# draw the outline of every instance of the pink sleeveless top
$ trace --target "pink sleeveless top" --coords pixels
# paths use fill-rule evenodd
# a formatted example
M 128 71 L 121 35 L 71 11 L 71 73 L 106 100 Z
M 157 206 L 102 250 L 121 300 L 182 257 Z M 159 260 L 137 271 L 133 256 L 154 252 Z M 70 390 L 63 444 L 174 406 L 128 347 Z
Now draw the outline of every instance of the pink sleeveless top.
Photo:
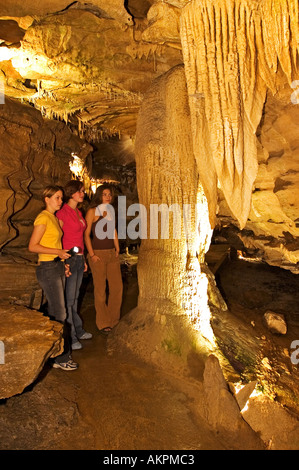
M 64 204 L 62 208 L 56 214 L 57 218 L 63 221 L 63 225 L 62 229 L 63 233 L 62 242 L 63 248 L 67 250 L 77 246 L 80 248 L 80 253 L 84 253 L 84 244 L 83 235 L 86 228 L 86 222 L 80 210 L 76 209 L 77 210 L 72 209 L 68 204 Z

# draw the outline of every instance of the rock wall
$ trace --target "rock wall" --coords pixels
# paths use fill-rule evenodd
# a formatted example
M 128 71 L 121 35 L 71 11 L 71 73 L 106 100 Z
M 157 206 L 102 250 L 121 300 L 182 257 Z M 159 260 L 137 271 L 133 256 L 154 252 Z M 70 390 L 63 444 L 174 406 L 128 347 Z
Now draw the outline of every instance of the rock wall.
M 96 5 L 74 2 L 71 7 L 55 13 L 50 9 L 48 15 L 27 17 L 22 21 L 16 16 L 13 21 L 4 17 L 2 21 L 2 30 L 10 29 L 10 42 L 0 28 L 0 38 L 5 48 L 8 60 L 0 61 L 0 76 L 5 84 L 5 92 L 7 96 L 29 101 L 47 117 L 63 119 L 78 128 L 79 135 L 83 135 L 91 141 L 119 132 L 134 137 L 136 130 L 136 121 L 142 95 L 148 88 L 152 80 L 183 60 L 180 50 L 146 42 L 141 40 L 142 29 L 125 27 L 123 23 L 112 19 L 110 14 L 104 15 L 98 14 Z M 12 38 L 18 33 L 23 39 L 11 47 Z M 111 1 L 106 6 L 117 9 L 115 3 Z M 10 5 L 11 11 L 15 12 L 14 5 Z M 13 29 L 10 22 L 16 23 Z M 28 4 L 28 13 L 32 10 Z M 117 13 L 122 14 L 120 7 Z
M 291 94 L 288 86 L 279 97 L 275 97 L 270 93 L 268 93 L 261 123 L 257 131 L 258 145 L 258 171 L 253 187 L 250 213 L 244 229 L 240 231 L 237 221 L 231 212 L 221 192 L 218 192 L 219 209 L 218 216 L 219 224 L 222 228 L 219 231 L 235 248 L 243 252 L 243 255 L 266 261 L 270 265 L 282 267 L 298 274 L 299 248 L 298 242 L 299 232 L 299 168 L 298 164 L 299 140 L 298 126 L 299 122 L 299 105 L 291 103 Z
M 25 253 L 32 230 L 32 223 L 37 214 L 42 207 L 41 194 L 45 186 L 49 184 L 62 184 L 71 178 L 69 166 L 72 151 L 85 160 L 92 147 L 72 134 L 64 123 L 57 121 L 44 120 L 39 112 L 31 107 L 6 99 L 5 104 L 0 106 L 0 169 L 0 181 L 1 201 L 0 212 L 1 216 L 0 225 L 1 229 L 0 242 L 1 254 L 18 253 Z
M 280 2 L 269 0 L 252 1 L 244 0 L 203 1 L 195 0 L 183 7 L 181 18 L 181 35 L 191 114 L 195 157 L 209 206 L 212 226 L 231 224 L 232 233 L 228 235 L 229 241 L 238 248 L 233 236 L 237 232 L 240 245 L 268 263 L 298 272 L 299 253 L 297 244 L 299 199 L 297 177 L 298 116 L 296 87 L 298 74 L 298 2 L 291 0 Z
M 73 135 L 63 122 L 44 120 L 39 111 L 30 106 L 21 104 L 6 98 L 5 104 L 0 105 L 0 221 L 0 246 L 1 250 L 0 261 L 1 276 L 0 311 L 0 345 L 5 348 L 1 357 L 0 378 L 0 399 L 20 393 L 37 378 L 48 358 L 60 355 L 63 344 L 60 324 L 52 321 L 36 310 L 40 309 L 44 299 L 35 274 L 35 262 L 38 256 L 29 254 L 27 247 L 32 231 L 34 219 L 43 206 L 41 195 L 45 186 L 49 184 L 63 184 L 71 178 L 69 163 L 73 151 L 84 160 L 92 148 L 84 141 Z
M 52 321 L 41 313 L 36 311 L 31 311 L 20 306 L 0 305 L 0 343 L 1 347 L 0 354 L 0 399 L 4 399 L 17 394 L 22 393 L 27 386 L 34 382 L 43 368 L 48 358 L 57 356 L 63 352 L 62 327 L 60 323 Z
M 59 121 L 45 120 L 37 110 L 30 106 L 21 104 L 6 98 L 4 105 L 0 105 L 0 203 L 0 263 L 2 275 L 0 301 L 7 301 L 29 307 L 39 309 L 43 302 L 43 296 L 35 275 L 35 263 L 37 259 L 37 255 L 29 253 L 28 244 L 32 231 L 34 219 L 43 207 L 43 203 L 41 197 L 44 187 L 49 184 L 58 184 L 62 185 L 71 178 L 69 163 L 73 151 L 84 160 L 93 147 L 72 134 L 65 124 Z
M 33 0 L 28 0 L 24 2 L 21 0 L 15 0 L 9 4 L 4 0 L 0 0 L 0 6 L 2 15 L 13 16 L 24 16 L 28 15 L 37 16 L 57 13 L 65 11 L 69 8 L 90 11 L 97 16 L 105 18 L 113 18 L 117 20 L 122 24 L 127 25 L 133 25 L 133 19 L 124 6 L 124 2 L 121 0 L 93 0 L 92 3 L 70 2 L 67 0 L 45 0 L 42 2 L 38 3 Z
M 237 242 L 248 251 L 255 252 L 264 260 L 297 272 L 298 252 L 296 248 L 298 209 L 296 189 L 296 125 L 290 126 L 293 136 L 284 126 L 288 126 L 287 119 L 280 119 L 278 132 L 282 140 L 286 129 L 290 151 L 285 149 L 284 143 L 266 128 L 276 116 L 282 116 L 282 103 L 291 121 L 296 123 L 295 111 L 298 94 L 298 4 L 297 0 L 191 0 L 147 0 L 109 1 L 97 0 L 87 3 L 75 2 L 71 3 L 48 0 L 39 5 L 32 1 L 13 0 L 9 3 L 0 1 L 2 16 L 0 22 L 1 53 L 8 53 L 6 60 L 0 62 L 0 79 L 4 82 L 6 96 L 28 102 L 41 111 L 44 117 L 64 120 L 81 136 L 92 142 L 117 133 L 135 140 L 136 120 L 144 94 L 155 79 L 183 62 L 185 67 L 195 160 L 209 206 L 211 226 L 230 224 L 233 234 L 238 231 Z M 134 24 L 127 11 L 130 7 L 136 16 Z M 283 148 L 284 158 L 271 158 Z M 265 189 L 268 184 L 274 184 L 274 191 Z M 10 227 L 12 237 L 14 230 Z

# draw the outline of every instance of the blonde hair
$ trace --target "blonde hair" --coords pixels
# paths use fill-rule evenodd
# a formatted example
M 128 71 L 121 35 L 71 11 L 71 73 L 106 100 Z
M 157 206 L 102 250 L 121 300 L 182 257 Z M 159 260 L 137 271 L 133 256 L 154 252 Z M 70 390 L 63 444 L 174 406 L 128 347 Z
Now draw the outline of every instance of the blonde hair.
M 61 191 L 63 195 L 63 189 L 61 186 L 55 185 L 48 185 L 44 190 L 42 194 L 42 198 L 45 205 L 46 204 L 45 199 L 48 198 L 52 197 L 57 191 Z

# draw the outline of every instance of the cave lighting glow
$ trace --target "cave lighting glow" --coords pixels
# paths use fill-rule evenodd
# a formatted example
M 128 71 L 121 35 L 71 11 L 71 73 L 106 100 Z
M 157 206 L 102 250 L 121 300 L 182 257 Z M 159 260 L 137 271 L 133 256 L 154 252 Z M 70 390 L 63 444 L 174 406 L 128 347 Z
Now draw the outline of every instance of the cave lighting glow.
M 183 292 L 183 301 L 182 306 L 191 324 L 193 329 L 199 333 L 199 335 L 203 337 L 210 342 L 212 347 L 216 345 L 215 337 L 210 323 L 211 313 L 208 302 L 208 280 L 205 274 L 200 272 L 200 267 L 198 262 L 198 266 L 193 266 L 193 268 L 188 275 L 188 287 L 185 288 Z
M 49 61 L 47 57 L 41 55 L 37 55 L 34 51 L 26 50 L 21 47 L 21 48 L 15 50 L 16 54 L 11 58 L 12 66 L 23 76 L 27 76 L 29 72 L 33 72 L 37 77 L 45 72 L 49 75 L 55 75 L 56 72 L 49 67 Z
M 249 262 L 254 263 L 259 263 L 261 264 L 263 262 L 261 258 L 255 257 L 248 257 L 244 256 L 244 255 L 241 251 L 237 250 L 237 255 L 238 259 Z
M 0 62 L 9 60 L 17 54 L 17 49 L 5 47 L 5 46 L 0 47 Z
M 208 203 L 201 184 L 198 185 L 197 194 L 195 220 L 190 219 L 190 223 L 187 229 L 188 234 L 187 239 L 188 251 L 191 255 L 188 265 L 186 282 L 182 293 L 183 305 L 184 310 L 191 324 L 193 329 L 199 333 L 199 343 L 200 341 L 200 336 L 205 338 L 213 348 L 216 344 L 215 337 L 211 325 L 211 315 L 208 292 L 209 288 L 209 280 L 207 276 L 201 269 L 201 263 L 204 263 L 204 254 L 208 251 L 211 241 L 213 231 L 210 224 L 209 217 Z
M 84 169 L 84 164 L 82 160 L 78 156 L 73 153 L 72 152 L 72 156 L 73 160 L 69 162 L 69 167 L 72 173 L 81 180 L 83 179 Z
M 95 179 L 91 179 L 90 182 L 91 188 L 91 192 L 92 190 L 93 194 L 95 194 L 97 187 L 101 185 L 101 183 L 100 183 Z
M 263 395 L 263 392 L 259 388 L 257 383 L 254 389 L 250 395 L 249 395 L 247 400 L 243 407 L 240 411 L 242 414 L 247 412 L 249 409 L 249 403 L 250 399 L 257 398 Z M 237 396 L 240 391 L 247 385 L 240 382 L 238 383 L 234 383 L 235 391 L 235 395 Z

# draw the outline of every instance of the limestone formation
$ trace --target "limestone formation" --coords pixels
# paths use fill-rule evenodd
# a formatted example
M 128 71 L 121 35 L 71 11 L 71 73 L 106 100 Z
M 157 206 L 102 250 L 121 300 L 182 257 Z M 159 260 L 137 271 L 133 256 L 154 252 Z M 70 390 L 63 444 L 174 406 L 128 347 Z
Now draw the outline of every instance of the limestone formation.
M 62 325 L 42 315 L 42 313 L 21 307 L 2 304 L 0 308 L 0 343 L 1 347 L 0 378 L 0 399 L 4 399 L 23 392 L 25 388 L 35 381 L 43 368 L 48 358 L 57 356 L 62 353 L 63 349 L 62 330 Z
M 9 5 L 5 0 L 1 0 L 0 3 L 1 14 L 4 16 L 13 16 L 17 17 L 29 15 L 33 16 L 40 16 L 62 12 L 70 8 L 73 9 L 80 9 L 90 11 L 97 16 L 107 18 L 115 19 L 125 25 L 133 26 L 133 20 L 131 14 L 125 9 L 123 0 L 93 0 L 92 3 L 71 2 L 67 0 L 46 0 L 38 3 L 33 0 L 28 0 L 25 2 L 21 0 L 15 0 Z
M 9 270 L 14 262 L 30 262 L 27 246 L 34 217 L 41 208 L 40 193 L 47 183 L 62 183 L 71 176 L 69 163 L 72 152 L 86 161 L 92 152 L 94 160 L 104 139 L 117 136 L 125 153 L 124 161 L 136 159 L 138 198 L 133 177 L 130 202 L 142 202 L 147 214 L 147 237 L 142 240 L 138 266 L 139 296 L 138 306 L 119 327 L 118 334 L 125 344 L 133 349 L 138 345 L 141 355 L 156 362 L 164 355 L 177 363 L 179 357 L 186 365 L 190 353 L 206 353 L 206 339 L 214 341 L 210 318 L 212 309 L 225 311 L 227 307 L 216 288 L 215 280 L 204 263 L 215 226 L 246 252 L 260 260 L 298 273 L 298 222 L 299 218 L 298 175 L 298 77 L 298 2 L 294 0 L 147 0 L 72 2 L 49 0 L 42 2 L 12 0 L 8 2 L 0 1 L 0 80 L 4 85 L 5 103 L 0 105 L 0 157 L 1 161 L 0 248 Z M 150 237 L 150 229 L 168 229 L 168 222 L 151 225 L 150 208 L 161 205 L 179 207 L 180 217 L 170 211 L 169 227 L 170 237 Z M 124 186 L 120 166 L 112 165 L 111 146 L 102 155 L 95 172 L 101 179 L 116 178 Z M 12 300 L 36 307 L 35 285 L 24 293 Z M 244 372 L 243 357 L 233 357 L 229 336 L 221 340 L 233 364 Z M 252 365 L 252 355 L 260 346 L 254 337 L 248 356 Z M 236 339 L 238 352 L 247 349 L 244 338 Z M 181 216 L 185 205 L 187 225 Z M 214 330 L 221 326 L 213 317 Z M 176 239 L 173 228 L 183 235 Z M 144 336 L 152 339 L 144 344 Z
M 147 93 L 142 104 L 137 125 L 135 152 L 139 201 L 145 209 L 145 214 L 141 214 L 142 238 L 138 262 L 138 278 L 139 290 L 138 307 L 127 316 L 115 330 L 116 344 L 111 339 L 111 349 L 122 344 L 138 353 L 145 359 L 161 364 L 165 355 L 174 367 L 186 368 L 189 354 L 200 354 L 212 347 L 214 339 L 210 323 L 209 300 L 214 296 L 209 287 L 216 280 L 200 267 L 204 263 L 205 253 L 209 246 L 212 232 L 209 221 L 207 202 L 200 183 L 193 153 L 187 92 L 183 66 L 178 66 L 155 81 Z M 160 220 L 157 211 L 158 207 L 162 211 Z M 214 291 L 215 305 L 217 295 Z
M 231 225 L 242 229 L 238 235 L 246 251 L 254 251 L 269 263 L 297 272 L 298 250 L 296 246 L 299 213 L 297 188 L 296 149 L 297 96 L 298 82 L 296 56 L 298 41 L 297 2 L 293 0 L 278 2 L 270 0 L 165 1 L 144 0 L 140 2 L 129 0 L 124 8 L 123 2 L 98 0 L 89 3 L 48 1 L 41 3 L 13 1 L 1 3 L 1 23 L 0 28 L 1 54 L 8 59 L 0 62 L 6 95 L 29 103 L 39 109 L 44 117 L 63 120 L 76 132 L 92 143 L 115 133 L 135 138 L 137 117 L 144 94 L 154 79 L 184 61 L 189 96 L 195 159 L 208 203 L 211 225 L 224 225 L 229 221 Z M 126 21 L 134 16 L 135 21 Z M 269 205 L 273 214 L 269 215 Z
M 180 45 L 180 28 L 179 24 L 180 20 L 180 10 L 166 3 L 157 2 L 148 10 L 147 19 L 149 24 L 142 35 L 142 39 L 147 42 L 161 44 L 167 43 Z
M 0 133 L 2 137 L 0 141 L 0 154 L 1 168 L 0 172 L 1 184 L 1 228 L 0 245 L 3 253 L 18 253 L 27 260 L 31 259 L 27 249 L 28 242 L 32 231 L 32 224 L 34 219 L 43 206 L 41 196 L 43 188 L 48 184 L 58 183 L 62 184 L 71 178 L 69 164 L 72 152 L 85 159 L 92 148 L 70 132 L 66 125 L 60 122 L 44 120 L 39 112 L 31 107 L 22 105 L 7 98 L 5 104 L 0 107 Z
M 283 267 L 297 273 L 298 269 L 297 262 L 298 252 L 297 239 L 299 235 L 298 222 L 299 215 L 297 211 L 298 189 L 298 143 L 297 128 L 299 120 L 299 107 L 289 102 L 290 96 L 289 91 L 285 90 L 281 102 L 268 93 L 265 108 L 265 114 L 258 132 L 259 145 L 258 152 L 258 173 L 254 185 L 251 210 L 244 231 L 239 232 L 240 239 L 244 242 L 244 246 L 271 265 Z M 224 216 L 227 222 L 231 217 L 224 208 L 223 199 L 221 200 L 219 213 L 220 217 Z
M 136 119 L 141 100 L 141 93 L 145 92 L 154 78 L 182 61 L 181 52 L 162 45 L 153 44 L 143 41 L 137 28 L 136 33 L 130 28 L 124 28 L 121 23 L 113 19 L 98 15 L 84 8 L 80 2 L 76 2 L 77 7 L 81 6 L 84 10 L 79 10 L 75 5 L 58 13 L 36 16 L 26 25 L 26 29 L 20 28 L 18 33 L 23 36 L 21 41 L 6 49 L 11 44 L 4 36 L 0 58 L 7 51 L 9 61 L 0 62 L 4 75 L 6 96 L 28 99 L 47 118 L 58 118 L 77 126 L 80 135 L 90 138 L 92 133 L 98 139 L 121 132 L 134 137 L 136 130 Z M 3 24 L 9 21 L 4 17 Z M 110 7 L 116 2 L 110 2 Z
M 243 410 L 248 406 L 248 401 L 255 390 L 257 386 L 257 381 L 254 381 L 244 385 L 240 391 L 235 391 L 234 396 L 237 402 L 241 412 Z
M 139 266 L 140 306 L 150 301 L 154 309 L 153 302 L 169 301 L 180 310 L 186 310 L 192 322 L 199 328 L 198 310 L 206 305 L 207 285 L 200 271 L 200 261 L 204 261 L 204 253 L 208 247 L 211 235 L 206 200 L 203 194 L 193 154 L 187 97 L 183 67 L 178 67 L 155 82 L 145 97 L 139 116 L 136 139 L 136 162 L 138 191 L 140 203 L 144 205 L 147 211 L 147 238 L 143 240 L 140 251 Z M 156 224 L 152 213 L 154 205 L 165 205 L 166 209 L 173 207 L 173 218 L 170 212 L 166 214 L 170 219 L 169 230 L 164 234 L 162 224 Z M 184 210 L 190 208 L 190 213 L 183 218 Z M 195 293 L 199 294 L 202 290 L 202 299 L 196 298 Z M 162 275 L 160 279 L 156 277 L 157 268 Z M 158 237 L 152 236 L 156 228 Z M 178 215 L 175 210 L 177 206 Z
M 219 184 L 231 211 L 239 222 L 241 229 L 245 226 L 250 210 L 252 189 L 258 170 L 257 155 L 256 131 L 261 119 L 267 88 L 276 93 L 286 83 L 290 85 L 297 73 L 298 23 L 298 2 L 291 0 L 280 2 L 265 0 L 254 2 L 246 0 L 203 0 L 193 0 L 183 10 L 181 21 L 181 34 L 192 121 L 195 154 L 209 204 L 212 223 L 214 223 L 217 210 L 217 182 Z
M 287 325 L 284 316 L 280 314 L 271 311 L 267 311 L 264 315 L 264 319 L 266 324 L 270 331 L 276 334 L 286 334 L 287 332 Z
M 42 291 L 36 277 L 36 267 L 35 262 L 30 263 L 19 256 L 19 250 L 15 250 L 15 256 L 0 256 L 1 282 L 0 303 L 7 302 L 38 310 L 42 307 L 44 300 Z
M 218 359 L 214 356 L 210 355 L 205 364 L 204 379 L 204 390 L 205 394 L 207 419 L 210 425 L 219 432 L 225 433 L 228 443 L 236 432 L 241 439 L 246 436 L 247 450 L 260 450 L 264 447 L 262 442 L 258 436 L 242 418 L 237 402 L 229 390 L 228 386 L 223 375 Z

